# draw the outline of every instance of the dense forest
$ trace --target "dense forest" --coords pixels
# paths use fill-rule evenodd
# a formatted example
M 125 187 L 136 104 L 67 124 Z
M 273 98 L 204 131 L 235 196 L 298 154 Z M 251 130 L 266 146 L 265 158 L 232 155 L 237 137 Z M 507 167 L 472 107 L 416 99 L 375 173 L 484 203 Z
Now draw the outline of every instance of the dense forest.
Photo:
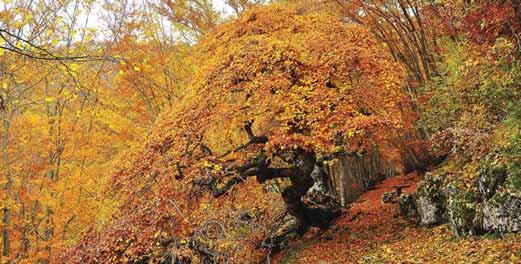
M 3 0 L 0 6 L 0 263 L 143 263 L 180 264 L 213 263 L 521 263 L 521 15 L 521 0 L 74 0 Z

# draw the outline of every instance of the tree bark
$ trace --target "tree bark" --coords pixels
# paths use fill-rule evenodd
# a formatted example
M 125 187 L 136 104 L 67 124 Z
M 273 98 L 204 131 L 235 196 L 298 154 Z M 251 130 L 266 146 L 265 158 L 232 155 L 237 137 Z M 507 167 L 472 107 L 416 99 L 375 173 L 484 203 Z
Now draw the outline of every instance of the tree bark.
M 6 110 L 1 111 L 2 115 L 2 124 L 3 128 L 1 150 L 2 148 L 2 164 L 3 170 L 5 177 L 5 183 L 3 188 L 8 198 L 8 202 L 10 200 L 12 181 L 12 176 L 10 168 L 10 162 L 8 150 L 9 142 L 10 123 L 8 111 Z M 3 213 L 2 222 L 3 226 L 2 231 L 2 256 L 6 258 L 10 256 L 10 240 L 9 236 L 10 216 L 11 212 L 10 211 L 9 205 L 5 205 L 3 209 L 2 208 Z

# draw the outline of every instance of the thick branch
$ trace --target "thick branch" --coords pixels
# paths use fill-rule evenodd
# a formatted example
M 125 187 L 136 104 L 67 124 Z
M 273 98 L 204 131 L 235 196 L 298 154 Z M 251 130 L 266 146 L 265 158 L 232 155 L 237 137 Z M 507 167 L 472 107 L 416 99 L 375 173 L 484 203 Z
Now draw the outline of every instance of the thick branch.
M 250 145 L 251 144 L 257 144 L 266 143 L 268 140 L 268 138 L 264 136 L 255 136 L 252 129 L 253 121 L 249 121 L 244 123 L 244 129 L 248 136 Z
M 218 197 L 223 195 L 233 188 L 236 185 L 245 181 L 248 177 L 256 176 L 259 183 L 263 183 L 268 180 L 279 178 L 286 178 L 290 177 L 295 174 L 296 170 L 295 168 L 260 168 L 258 166 L 246 169 L 242 172 L 238 172 L 239 174 L 231 178 L 220 188 L 218 187 L 216 182 L 212 179 L 209 183 L 212 193 L 214 197 Z
M 221 188 L 218 188 L 216 183 L 215 182 L 211 185 L 212 191 L 213 196 L 216 198 L 221 196 L 228 192 L 231 189 L 236 185 L 246 180 L 244 179 L 247 179 L 239 176 L 237 176 L 232 178 Z
M 253 132 L 252 127 L 253 121 L 249 121 L 244 123 L 244 127 L 243 127 L 248 136 L 249 141 L 246 143 L 241 145 L 236 148 L 226 152 L 219 157 L 223 157 L 231 153 L 239 151 L 253 144 L 264 144 L 268 142 L 268 138 L 265 136 L 256 136 Z
M 259 183 L 263 183 L 268 180 L 279 178 L 289 178 L 293 176 L 297 173 L 297 169 L 293 167 L 290 167 L 286 168 L 267 168 L 259 173 L 257 176 L 257 180 Z

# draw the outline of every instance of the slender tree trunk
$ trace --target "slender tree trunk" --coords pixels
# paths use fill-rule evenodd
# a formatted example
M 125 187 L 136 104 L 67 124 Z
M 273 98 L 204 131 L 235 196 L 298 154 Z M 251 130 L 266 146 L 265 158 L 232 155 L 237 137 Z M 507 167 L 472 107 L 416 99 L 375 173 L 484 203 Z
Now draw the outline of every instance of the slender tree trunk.
M 5 207 L 7 208 L 3 208 L 3 216 L 2 221 L 3 225 L 2 234 L 2 256 L 7 258 L 8 256 L 9 258 L 10 250 L 9 227 L 10 223 L 10 212 L 9 208 Z
M 9 138 L 10 122 L 8 113 L 5 109 L 1 111 L 2 119 L 2 141 L 1 145 L 2 155 L 2 164 L 3 170 L 5 177 L 5 183 L 3 189 L 9 201 L 10 200 L 12 181 L 12 177 L 10 167 L 8 148 L 9 142 Z M 2 226 L 2 256 L 8 258 L 10 253 L 10 239 L 9 235 L 10 217 L 11 211 L 10 213 L 9 203 L 2 210 L 3 214 L 2 219 L 3 228 Z
M 22 259 L 24 259 L 28 257 L 29 250 L 30 246 L 29 234 L 30 230 L 30 227 L 26 222 L 23 226 L 22 230 L 21 245 L 21 255 Z M 25 210 L 25 206 L 20 216 L 24 221 L 27 216 Z

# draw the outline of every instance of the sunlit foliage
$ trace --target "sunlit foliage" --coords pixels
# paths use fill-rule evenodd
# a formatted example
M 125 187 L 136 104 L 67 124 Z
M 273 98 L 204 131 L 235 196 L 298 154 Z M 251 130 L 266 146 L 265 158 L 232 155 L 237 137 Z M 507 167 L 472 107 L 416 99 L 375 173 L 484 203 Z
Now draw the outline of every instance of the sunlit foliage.
M 269 254 L 269 249 L 261 247 L 263 239 L 285 208 L 279 193 L 246 178 L 254 176 L 261 182 L 271 178 L 290 177 L 293 184 L 282 193 L 289 213 L 303 222 L 292 199 L 299 199 L 302 194 L 293 198 L 290 193 L 307 191 L 308 175 L 297 176 L 300 167 L 285 159 L 285 155 L 293 155 L 297 160 L 309 158 L 312 167 L 317 155 L 339 150 L 361 151 L 377 138 L 401 126 L 399 106 L 403 99 L 401 91 L 405 72 L 378 44 L 367 31 L 357 25 L 346 25 L 326 12 L 295 5 L 273 5 L 262 8 L 254 8 L 238 19 L 218 27 L 197 45 L 193 57 L 197 72 L 181 103 L 163 113 L 143 148 L 138 148 L 129 158 L 124 170 L 114 176 L 113 188 L 123 202 L 112 223 L 98 235 L 94 231 L 85 237 L 67 259 L 77 262 L 140 260 L 147 259 L 158 261 L 166 257 L 165 252 L 191 260 L 208 259 L 240 262 L 245 259 L 259 260 Z M 240 212 L 249 212 L 258 229 L 246 224 L 243 230 L 229 227 Z M 202 235 L 209 222 L 222 230 L 212 237 Z

